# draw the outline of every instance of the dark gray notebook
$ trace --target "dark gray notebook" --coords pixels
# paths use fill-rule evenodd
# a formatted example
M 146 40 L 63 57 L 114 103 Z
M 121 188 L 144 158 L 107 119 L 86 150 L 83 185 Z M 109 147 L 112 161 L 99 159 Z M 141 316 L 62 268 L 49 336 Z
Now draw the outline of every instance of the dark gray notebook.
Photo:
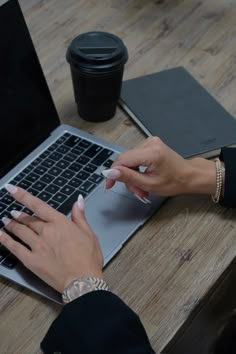
M 236 121 L 205 89 L 182 67 L 175 68 L 129 80 L 123 82 L 120 101 L 120 105 L 148 136 L 158 136 L 168 145 L 183 156 L 188 157 L 199 155 L 206 157 L 218 156 L 220 148 L 236 144 Z

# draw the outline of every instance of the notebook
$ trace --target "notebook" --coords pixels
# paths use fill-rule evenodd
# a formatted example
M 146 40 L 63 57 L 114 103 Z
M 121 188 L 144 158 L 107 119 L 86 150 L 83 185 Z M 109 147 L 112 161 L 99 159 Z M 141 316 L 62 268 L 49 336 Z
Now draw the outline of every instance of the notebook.
M 185 68 L 181 67 L 175 68 L 129 80 L 123 82 L 120 103 L 121 106 L 141 129 L 147 136 L 158 136 L 168 145 L 184 157 L 189 157 L 199 155 L 209 158 L 219 155 L 219 150 L 224 146 L 230 146 L 236 144 L 236 121 L 191 75 Z
M 102 171 L 110 166 L 118 154 L 125 149 L 91 135 L 85 132 L 67 125 L 61 125 L 44 76 L 22 13 L 17 0 L 9 0 L 0 7 L 0 44 L 1 48 L 0 65 L 0 148 L 2 152 L 0 156 L 0 221 L 3 216 L 8 216 L 11 210 L 22 210 L 32 216 L 31 211 L 13 200 L 4 187 L 6 183 L 21 186 L 59 211 L 70 217 L 71 208 L 80 193 L 84 196 L 86 204 L 85 214 L 90 225 L 98 237 L 104 257 L 105 266 L 135 231 L 160 207 L 165 198 L 150 196 L 152 203 L 146 205 L 137 200 L 121 183 L 116 183 L 113 189 L 104 193 Z M 4 247 L 0 245 L 0 275 L 55 301 L 61 304 L 61 296 L 27 269 Z M 4 225 L 0 224 L 0 230 Z

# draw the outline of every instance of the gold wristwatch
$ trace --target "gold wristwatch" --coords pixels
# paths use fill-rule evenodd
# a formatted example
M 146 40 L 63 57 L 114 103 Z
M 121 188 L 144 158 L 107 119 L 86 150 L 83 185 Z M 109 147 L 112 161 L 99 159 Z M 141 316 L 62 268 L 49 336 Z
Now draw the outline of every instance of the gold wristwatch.
M 86 294 L 87 293 L 98 290 L 109 290 L 109 289 L 106 283 L 103 279 L 95 277 L 89 276 L 87 277 L 82 277 L 74 280 L 67 286 L 62 295 L 63 304 L 64 303 L 66 304 L 81 296 Z

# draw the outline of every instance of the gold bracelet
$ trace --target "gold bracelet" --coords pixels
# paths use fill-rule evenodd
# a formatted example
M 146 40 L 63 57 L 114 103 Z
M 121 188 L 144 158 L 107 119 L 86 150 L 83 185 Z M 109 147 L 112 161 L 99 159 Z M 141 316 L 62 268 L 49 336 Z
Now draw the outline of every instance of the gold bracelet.
M 214 204 L 220 203 L 219 202 L 223 196 L 224 184 L 224 182 L 225 168 L 223 167 L 219 158 L 217 158 L 216 160 L 215 158 L 216 170 L 216 191 L 214 195 L 212 193 L 211 198 Z

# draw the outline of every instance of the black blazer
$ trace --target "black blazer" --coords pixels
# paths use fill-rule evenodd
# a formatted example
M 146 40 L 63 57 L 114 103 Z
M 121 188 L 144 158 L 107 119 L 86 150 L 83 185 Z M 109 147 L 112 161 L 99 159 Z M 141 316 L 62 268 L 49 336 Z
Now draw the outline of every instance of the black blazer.
M 75 300 L 64 307 L 58 317 L 52 324 L 41 344 L 42 350 L 47 354 L 59 353 L 64 354 L 145 354 L 154 353 L 147 336 L 144 328 L 139 318 L 120 298 L 108 291 L 96 291 L 87 294 Z M 232 148 L 223 148 L 221 152 L 220 158 L 224 161 L 226 170 L 225 181 L 225 195 L 222 204 L 229 207 L 236 207 L 236 166 L 236 149 Z

